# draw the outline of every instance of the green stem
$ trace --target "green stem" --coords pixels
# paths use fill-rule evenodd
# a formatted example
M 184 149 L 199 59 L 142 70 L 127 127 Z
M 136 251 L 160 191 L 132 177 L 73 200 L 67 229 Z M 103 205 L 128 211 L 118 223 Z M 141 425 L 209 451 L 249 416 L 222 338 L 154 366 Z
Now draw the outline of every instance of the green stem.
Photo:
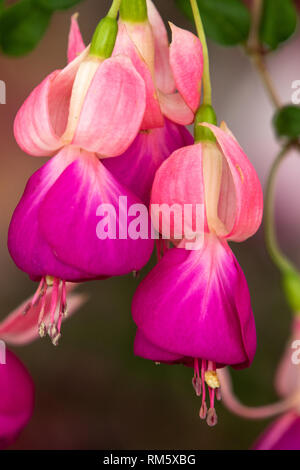
M 279 247 L 277 240 L 275 226 L 274 205 L 275 183 L 278 170 L 282 162 L 288 154 L 289 151 L 294 144 L 289 141 L 282 149 L 275 160 L 273 164 L 268 178 L 266 191 L 264 224 L 265 228 L 265 238 L 266 246 L 270 256 L 274 263 L 283 273 L 294 269 L 290 261 L 284 256 Z
M 197 0 L 190 0 L 191 7 L 193 12 L 194 19 L 198 35 L 200 40 L 202 44 L 203 52 L 204 65 L 203 78 L 203 86 L 204 90 L 203 99 L 203 104 L 212 105 L 212 98 L 211 83 L 210 72 L 209 57 L 206 38 L 203 25 L 198 6 Z
M 109 11 L 107 15 L 110 18 L 115 19 L 117 18 L 121 3 L 122 0 L 113 0 L 113 2 Z

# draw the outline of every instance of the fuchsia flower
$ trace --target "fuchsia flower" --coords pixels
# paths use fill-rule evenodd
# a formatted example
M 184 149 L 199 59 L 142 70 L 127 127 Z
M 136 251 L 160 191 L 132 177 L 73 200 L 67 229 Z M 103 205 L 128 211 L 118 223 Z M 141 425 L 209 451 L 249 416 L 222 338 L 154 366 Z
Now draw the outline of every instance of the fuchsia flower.
M 22 430 L 27 424 L 32 415 L 34 406 L 34 386 L 31 378 L 27 370 L 21 362 L 11 351 L 6 350 L 6 364 L 0 364 L 0 449 L 5 449 L 15 441 Z
M 176 151 L 162 165 L 155 176 L 150 204 L 185 205 L 205 204 L 205 212 L 203 246 L 195 250 L 186 250 L 186 240 L 182 240 L 178 248 L 171 249 L 141 283 L 135 294 L 132 307 L 133 317 L 138 329 L 135 345 L 135 354 L 157 362 L 176 363 L 180 362 L 194 367 L 195 373 L 193 382 L 197 395 L 203 392 L 200 418 L 206 418 L 205 383 L 209 386 L 210 408 L 208 415 L 208 425 L 216 424 L 214 405 L 215 392 L 219 385 L 216 368 L 228 365 L 238 368 L 248 367 L 253 359 L 256 347 L 256 335 L 248 288 L 244 275 L 226 241 L 243 241 L 255 233 L 261 223 L 263 202 L 260 183 L 253 167 L 233 136 L 224 124 L 220 128 L 204 123 L 213 133 L 218 143 L 204 142 Z M 159 223 L 156 228 L 162 232 L 164 225 Z M 196 238 L 202 234 L 196 232 Z
M 293 400 L 293 397 L 298 397 L 297 404 L 271 424 L 255 444 L 254 449 L 259 450 L 300 450 L 300 366 L 299 362 L 300 354 L 300 321 L 297 317 L 294 321 L 292 337 L 287 346 L 286 350 L 278 368 L 275 383 L 276 389 L 281 398 Z
M 33 91 L 18 113 L 15 122 L 15 136 L 21 148 L 32 155 L 56 155 L 30 178 L 20 202 L 13 215 L 9 230 L 8 247 L 11 255 L 18 267 L 28 273 L 33 280 L 40 280 L 40 291 L 53 284 L 51 310 L 55 310 L 60 298 L 65 298 L 65 281 L 83 281 L 91 279 L 98 279 L 140 270 L 147 262 L 153 249 L 153 241 L 149 239 L 98 239 L 96 230 L 99 219 L 97 209 L 102 204 L 108 204 L 116 208 L 119 227 L 119 196 L 127 197 L 127 205 L 140 204 L 140 200 L 127 188 L 118 182 L 102 163 L 101 158 L 117 156 L 125 151 L 135 138 L 140 128 L 145 109 L 145 85 L 128 58 L 120 55 L 104 60 L 88 54 L 87 48 L 63 70 L 53 72 Z M 75 19 L 73 17 L 68 54 L 71 59 L 76 55 L 76 47 L 82 47 Z M 50 329 L 52 340 L 57 334 L 57 323 Z M 127 218 L 127 230 L 131 219 Z

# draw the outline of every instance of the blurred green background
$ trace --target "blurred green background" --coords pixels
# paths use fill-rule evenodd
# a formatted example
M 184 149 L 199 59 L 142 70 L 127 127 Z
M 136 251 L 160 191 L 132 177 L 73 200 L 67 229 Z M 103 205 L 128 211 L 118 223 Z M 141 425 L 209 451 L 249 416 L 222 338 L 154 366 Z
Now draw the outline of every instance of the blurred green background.
M 131 298 L 139 281 L 128 276 L 82 285 L 80 290 L 89 294 L 90 298 L 86 305 L 63 326 L 63 335 L 59 348 L 54 348 L 48 340 L 39 340 L 32 344 L 15 350 L 30 370 L 36 385 L 36 407 L 34 417 L 12 448 L 17 449 L 247 449 L 268 422 L 248 422 L 230 414 L 221 404 L 216 405 L 220 424 L 211 430 L 199 418 L 200 399 L 195 398 L 191 383 L 192 372 L 182 366 L 158 366 L 134 356 L 132 351 L 135 328 L 130 315 Z M 0 252 L 0 276 L 1 320 L 37 287 L 12 262 L 6 248 L 7 229 L 11 215 L 23 191 L 28 177 L 46 160 L 25 156 L 14 141 L 12 123 L 18 109 L 31 90 L 51 71 L 64 66 L 70 15 L 77 10 L 80 14 L 79 21 L 84 37 L 88 43 L 99 18 L 107 11 L 110 2 L 106 0 L 87 0 L 68 12 L 56 13 L 44 38 L 30 55 L 17 59 L 0 57 L 0 79 L 5 81 L 7 86 L 7 104 L 0 106 L 1 165 L 0 180 L 0 199 L 1 203 L 0 224 L 1 243 Z M 254 238 L 233 248 L 248 279 L 258 332 L 258 351 L 251 369 L 233 374 L 235 388 L 241 400 L 250 405 L 265 404 L 276 398 L 273 388 L 273 375 L 288 335 L 291 317 L 280 288 L 279 276 L 266 255 L 261 230 Z M 214 104 L 220 118 L 225 119 L 252 160 L 263 182 L 278 147 L 270 127 L 272 109 L 260 83 L 248 60 L 239 48 L 227 49 L 209 42 L 212 68 Z M 297 199 L 300 195 L 299 181 L 300 163 L 296 157 L 292 157 L 284 166 L 278 186 L 277 208 L 279 235 L 283 248 L 296 262 L 300 263 L 299 243 L 300 223 Z M 297 33 L 291 41 L 269 59 L 269 65 L 279 91 L 284 99 L 290 101 L 291 82 L 300 78 L 299 37 Z M 176 9 L 172 0 L 155 0 L 163 17 L 182 27 L 193 28 L 190 22 Z

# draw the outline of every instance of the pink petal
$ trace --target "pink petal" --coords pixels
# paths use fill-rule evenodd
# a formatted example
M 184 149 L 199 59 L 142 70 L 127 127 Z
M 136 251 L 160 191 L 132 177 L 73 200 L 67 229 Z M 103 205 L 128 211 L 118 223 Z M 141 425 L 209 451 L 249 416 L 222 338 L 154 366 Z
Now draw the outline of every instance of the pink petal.
M 164 120 L 160 108 L 153 79 L 150 71 L 146 63 L 141 56 L 133 42 L 130 38 L 127 32 L 125 24 L 120 23 L 116 44 L 114 50 L 113 55 L 123 54 L 129 57 L 136 70 L 145 82 L 146 92 L 146 108 L 141 128 L 144 129 L 150 129 L 164 126 Z
M 225 238 L 234 241 L 241 242 L 255 234 L 261 223 L 263 212 L 263 195 L 261 185 L 256 172 L 253 166 L 239 145 L 235 138 L 229 133 L 213 125 L 204 123 L 202 124 L 211 129 L 214 134 L 228 164 L 223 166 L 223 179 L 221 189 L 219 208 L 219 214 L 229 231 Z
M 181 208 L 183 218 L 186 205 L 192 205 L 192 217 L 190 221 L 182 221 L 182 227 L 192 230 L 198 228 L 197 232 L 202 233 L 208 230 L 203 211 L 203 217 L 198 219 L 197 224 L 197 207 L 204 206 L 205 200 L 202 161 L 202 144 L 191 145 L 176 151 L 162 164 L 156 173 L 152 189 L 151 200 L 151 210 L 152 222 L 156 230 L 164 236 L 168 238 L 175 238 L 174 235 L 177 234 L 177 238 L 184 238 L 185 233 L 175 226 L 173 218 L 170 219 L 169 208 L 176 205 Z M 158 216 L 158 211 L 162 213 L 160 220 Z
M 152 28 L 155 44 L 155 78 L 157 87 L 164 93 L 169 94 L 174 92 L 176 87 L 175 82 L 169 61 L 169 43 L 167 31 L 163 21 L 157 9 L 151 0 L 147 0 L 148 18 Z
M 44 199 L 39 212 L 39 220 L 42 233 L 56 255 L 61 261 L 79 270 L 93 274 L 95 278 L 112 275 L 120 275 L 134 271 L 139 271 L 147 262 L 151 255 L 153 248 L 153 240 L 146 238 L 131 239 L 127 234 L 128 227 L 132 220 L 130 216 L 124 220 L 123 216 L 119 216 L 119 199 L 122 195 L 126 199 L 128 208 L 141 202 L 128 190 L 117 182 L 110 173 L 94 155 L 82 152 L 81 158 L 69 165 L 49 191 Z M 99 222 L 104 218 L 104 214 L 99 214 L 99 208 L 104 204 L 109 205 L 110 210 L 114 212 L 110 220 L 115 216 L 115 223 L 111 223 L 110 227 L 115 228 L 115 234 L 102 238 L 98 233 Z M 148 236 L 148 214 L 145 220 L 147 236 Z M 121 230 L 120 238 L 118 229 Z M 122 231 L 124 235 L 122 239 Z
M 37 86 L 29 96 L 20 109 L 17 114 L 14 125 L 14 133 L 18 144 L 25 152 L 35 156 L 50 156 L 62 146 L 60 138 L 64 131 L 67 123 L 70 100 L 74 79 L 80 64 L 87 53 L 85 50 L 78 58 L 73 61 L 64 69 L 60 71 L 55 71 L 45 78 L 40 85 Z
M 166 119 L 164 127 L 155 129 L 148 132 L 140 132 L 133 143 L 124 154 L 118 157 L 104 159 L 103 163 L 119 182 L 127 187 L 148 206 L 149 204 L 150 194 L 155 174 L 163 161 L 177 149 L 193 144 L 193 137 L 185 127 L 177 125 Z
M 138 287 L 133 300 L 132 308 L 133 318 L 141 333 L 155 346 L 176 355 L 210 360 L 222 365 L 231 365 L 237 368 L 248 367 L 253 359 L 256 347 L 255 325 L 251 307 L 249 291 L 243 272 L 227 244 L 211 234 L 205 237 L 205 244 L 203 250 L 188 251 L 178 248 L 170 249 Z
M 201 88 L 203 69 L 203 55 L 201 42 L 195 35 L 188 31 L 169 23 L 172 31 L 172 42 L 170 48 L 170 62 L 174 76 L 177 89 L 186 103 L 192 110 L 195 113 L 199 107 L 201 95 Z
M 74 14 L 71 18 L 71 25 L 69 34 L 68 47 L 68 62 L 70 62 L 74 60 L 85 48 L 85 47 L 80 30 L 78 24 L 77 17 L 78 19 L 78 14 Z
M 58 155 L 48 161 L 45 165 L 32 175 L 28 182 L 23 195 L 18 205 L 13 214 L 9 229 L 8 238 L 8 249 L 14 261 L 18 267 L 29 274 L 31 278 L 37 280 L 46 275 L 51 275 L 58 278 L 71 281 L 83 280 L 89 278 L 88 274 L 83 273 L 60 262 L 52 251 L 41 233 L 38 222 L 38 214 L 42 203 L 48 191 L 60 175 L 70 163 L 80 156 L 80 151 L 70 147 L 65 147 L 60 151 Z
M 158 94 L 160 106 L 163 114 L 165 116 L 172 121 L 178 124 L 185 125 L 189 125 L 193 123 L 194 119 L 194 114 L 184 101 L 179 93 L 169 94 L 165 94 L 159 91 Z
M 32 415 L 34 406 L 34 386 L 31 378 L 27 370 L 21 362 L 11 351 L 6 350 L 6 364 L 0 364 L 0 449 L 4 449 L 14 442 L 17 438 L 22 429 L 26 426 Z
M 93 79 L 85 98 L 74 137 L 72 143 L 89 151 L 99 153 L 102 157 L 115 156 L 119 155 L 125 151 L 133 141 L 139 131 L 145 111 L 145 84 L 127 57 L 118 56 L 104 61 L 99 67 Z
M 24 314 L 24 310 L 33 298 L 33 295 L 32 297 L 23 302 L 20 306 L 8 315 L 0 324 L 0 336 L 7 344 L 16 345 L 21 345 L 29 343 L 35 340 L 39 337 L 38 332 L 38 321 L 41 308 L 41 302 L 31 307 L 31 309 Z M 67 284 L 68 302 L 68 315 L 63 320 L 67 319 L 77 311 L 79 310 L 86 300 L 86 296 L 78 293 L 70 293 L 78 286 L 75 284 Z M 52 288 L 47 288 L 45 310 L 46 314 L 43 318 L 43 320 L 47 325 L 48 319 L 50 322 L 50 312 Z

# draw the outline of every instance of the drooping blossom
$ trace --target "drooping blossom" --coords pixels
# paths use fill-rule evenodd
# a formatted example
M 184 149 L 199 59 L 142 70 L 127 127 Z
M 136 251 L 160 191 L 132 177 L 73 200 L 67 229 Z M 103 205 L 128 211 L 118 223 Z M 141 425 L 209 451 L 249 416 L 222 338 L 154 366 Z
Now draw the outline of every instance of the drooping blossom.
M 195 249 L 188 247 L 183 229 L 179 246 L 168 251 L 157 265 L 141 283 L 134 297 L 132 309 L 133 317 L 138 329 L 135 345 L 135 354 L 159 362 L 176 363 L 180 362 L 194 367 L 193 384 L 198 395 L 202 392 L 201 418 L 207 417 L 208 425 L 216 424 L 216 414 L 214 408 L 214 397 L 219 385 L 216 369 L 228 365 L 238 368 L 248 367 L 253 359 L 256 347 L 255 325 L 251 307 L 249 291 L 243 272 L 228 245 L 227 241 L 242 241 L 253 235 L 260 225 L 262 216 L 262 191 L 256 172 L 234 137 L 224 124 L 219 128 L 213 125 L 205 124 L 213 133 L 217 142 L 202 142 L 174 152 L 162 165 L 155 176 L 150 204 L 160 207 L 161 217 L 154 217 L 154 226 L 164 235 L 167 226 L 167 236 L 178 234 L 174 219 L 170 219 L 169 210 L 165 211 L 161 208 L 164 203 L 169 208 L 176 204 L 184 209 L 186 203 L 195 208 L 196 204 L 204 205 L 203 223 L 194 234 L 195 240 L 202 235 L 202 244 Z M 205 399 L 205 382 L 209 388 L 210 408 L 208 415 Z M 194 210 L 190 225 L 197 228 Z
M 101 159 L 118 155 L 125 151 L 137 135 L 143 118 L 145 107 L 145 85 L 128 58 L 121 55 L 103 60 L 90 54 L 87 48 L 63 70 L 53 72 L 34 90 L 18 112 L 15 122 L 15 136 L 21 148 L 31 155 L 39 156 L 56 155 L 30 178 L 23 195 L 13 215 L 9 230 L 8 247 L 11 255 L 18 267 L 29 274 L 31 278 L 40 282 L 37 294 L 53 284 L 51 312 L 59 305 L 59 299 L 65 297 L 65 281 L 75 282 L 103 278 L 139 270 L 147 263 L 153 248 L 153 241 L 149 239 L 131 239 L 128 235 L 128 229 L 131 221 L 130 216 L 125 220 L 119 208 L 119 197 L 126 197 L 128 206 L 142 203 L 130 190 L 118 182 L 104 166 Z M 98 236 L 97 229 L 100 218 L 99 207 L 113 206 L 116 216 L 115 225 L 123 235 L 103 239 Z M 68 54 L 70 58 L 75 57 L 77 47 L 81 48 L 76 22 L 73 17 Z M 57 324 L 53 330 L 52 339 L 57 335 Z
M 5 363 L 0 363 L 0 449 L 4 449 L 11 445 L 17 438 L 20 433 L 29 421 L 33 413 L 34 405 L 34 384 L 27 370 L 20 360 L 11 351 L 6 350 L 5 359 Z

